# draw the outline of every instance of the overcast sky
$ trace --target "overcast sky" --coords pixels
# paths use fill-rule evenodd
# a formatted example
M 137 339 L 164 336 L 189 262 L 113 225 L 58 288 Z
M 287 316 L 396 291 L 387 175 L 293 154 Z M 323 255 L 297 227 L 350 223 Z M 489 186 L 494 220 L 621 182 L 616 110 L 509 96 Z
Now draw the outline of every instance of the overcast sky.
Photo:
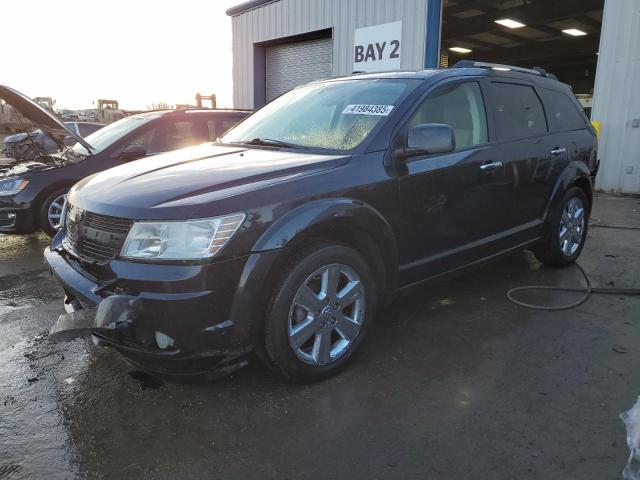
M 3 45 L 0 83 L 14 88 L 31 97 L 50 96 L 57 101 L 55 108 L 92 108 L 97 98 L 118 99 L 122 108 L 139 109 L 156 102 L 179 103 L 193 103 L 196 92 L 204 94 L 216 93 L 219 106 L 232 106 L 232 78 L 231 21 L 224 11 L 230 6 L 238 4 L 243 0 L 112 0 L 99 2 L 94 0 L 29 0 L 25 1 L 3 1 L 0 10 L 0 37 Z

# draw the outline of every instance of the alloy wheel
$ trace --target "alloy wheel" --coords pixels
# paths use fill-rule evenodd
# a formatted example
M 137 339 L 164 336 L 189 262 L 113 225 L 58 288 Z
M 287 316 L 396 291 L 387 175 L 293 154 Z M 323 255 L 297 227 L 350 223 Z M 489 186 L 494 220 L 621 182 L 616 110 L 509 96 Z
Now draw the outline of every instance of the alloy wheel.
M 61 225 L 61 219 L 63 207 L 65 199 L 66 194 L 63 194 L 53 200 L 53 201 L 49 206 L 47 213 L 47 218 L 50 226 L 55 230 L 59 229 Z
M 365 290 L 362 280 L 354 269 L 344 264 L 334 263 L 320 268 L 307 277 L 296 293 L 289 312 L 288 327 L 289 344 L 299 359 L 310 365 L 321 366 L 335 361 L 344 355 L 357 338 L 364 318 L 366 301 Z
M 581 243 L 584 234 L 585 218 L 585 209 L 581 200 L 576 197 L 572 197 L 568 202 L 562 214 L 559 231 L 559 241 L 561 250 L 563 255 L 569 257 L 576 253 Z

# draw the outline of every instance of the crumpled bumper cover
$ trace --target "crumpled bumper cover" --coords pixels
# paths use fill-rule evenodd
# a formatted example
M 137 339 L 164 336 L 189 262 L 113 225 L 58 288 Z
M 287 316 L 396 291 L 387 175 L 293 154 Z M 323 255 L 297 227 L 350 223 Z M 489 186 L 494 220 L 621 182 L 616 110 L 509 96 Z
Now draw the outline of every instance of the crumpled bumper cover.
M 64 341 L 89 335 L 95 331 L 113 332 L 119 329 L 131 328 L 142 307 L 139 298 L 116 295 L 104 299 L 94 308 L 83 308 L 68 297 L 65 300 L 66 314 L 61 315 L 49 331 L 49 337 L 55 341 Z
M 140 276 L 146 265 L 133 265 L 121 273 L 116 282 L 111 282 L 106 288 L 75 268 L 65 252 L 47 248 L 44 255 L 52 273 L 62 285 L 66 293 L 65 306 L 67 313 L 59 317 L 50 330 L 50 337 L 58 342 L 91 334 L 96 344 L 113 347 L 132 361 L 146 368 L 160 373 L 179 374 L 193 374 L 217 369 L 232 370 L 246 363 L 244 358 L 252 349 L 251 342 L 229 317 L 233 295 L 241 274 L 246 258 L 240 258 L 216 264 L 205 264 L 187 269 L 174 265 L 155 265 L 147 271 L 153 271 L 157 278 L 147 282 L 148 289 L 141 289 Z M 176 279 L 168 289 L 163 279 Z M 112 284 L 118 285 L 117 290 L 108 286 Z

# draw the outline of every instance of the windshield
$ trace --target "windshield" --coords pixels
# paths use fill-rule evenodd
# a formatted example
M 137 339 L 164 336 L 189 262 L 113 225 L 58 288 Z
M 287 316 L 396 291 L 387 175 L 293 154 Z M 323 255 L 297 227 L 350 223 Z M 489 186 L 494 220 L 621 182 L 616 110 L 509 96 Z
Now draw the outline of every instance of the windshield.
M 85 139 L 94 149 L 91 154 L 99 153 L 130 132 L 155 118 L 154 116 L 147 116 L 143 117 L 128 117 L 117 121 L 98 130 L 85 138 Z M 80 143 L 76 143 L 72 149 L 75 153 L 83 155 L 89 155 L 89 152 Z
M 391 112 L 407 88 L 407 80 L 385 79 L 355 80 L 347 80 L 312 84 L 297 88 L 276 99 L 239 124 L 222 137 L 220 141 L 224 143 L 245 143 L 264 144 L 261 140 L 274 144 L 278 142 L 292 146 L 311 147 L 336 150 L 350 150 L 361 144 L 379 122 L 383 121 Z

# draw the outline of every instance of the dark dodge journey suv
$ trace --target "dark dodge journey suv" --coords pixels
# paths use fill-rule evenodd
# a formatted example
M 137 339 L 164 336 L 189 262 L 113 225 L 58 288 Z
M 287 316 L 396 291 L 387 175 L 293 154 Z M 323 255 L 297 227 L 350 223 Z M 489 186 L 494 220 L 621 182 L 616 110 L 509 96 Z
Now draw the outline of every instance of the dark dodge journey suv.
M 22 94 L 8 87 L 0 85 L 0 98 L 10 104 L 26 118 L 39 127 L 42 131 L 57 148 L 36 156 L 18 157 L 0 161 L 0 233 L 31 233 L 40 229 L 52 237 L 59 228 L 64 197 L 72 185 L 87 176 L 127 162 L 192 145 L 212 141 L 248 115 L 249 111 L 219 110 L 170 110 L 147 112 L 125 118 L 106 126 L 83 138 L 73 125 L 65 124 L 35 102 Z
M 569 88 L 544 71 L 467 62 L 453 69 L 371 74 L 316 82 L 297 88 L 269 103 L 223 136 L 218 143 L 184 149 L 108 170 L 80 181 L 68 193 L 63 227 L 44 254 L 49 266 L 66 291 L 65 305 L 70 313 L 60 316 L 50 333 L 64 338 L 88 330 L 97 344 L 114 347 L 134 363 L 161 373 L 227 372 L 246 363 L 245 357 L 252 351 L 289 380 L 314 381 L 333 375 L 351 360 L 373 322 L 377 307 L 396 292 L 527 247 L 545 264 L 564 266 L 576 261 L 585 243 L 592 198 L 592 178 L 596 172 L 596 135 Z

